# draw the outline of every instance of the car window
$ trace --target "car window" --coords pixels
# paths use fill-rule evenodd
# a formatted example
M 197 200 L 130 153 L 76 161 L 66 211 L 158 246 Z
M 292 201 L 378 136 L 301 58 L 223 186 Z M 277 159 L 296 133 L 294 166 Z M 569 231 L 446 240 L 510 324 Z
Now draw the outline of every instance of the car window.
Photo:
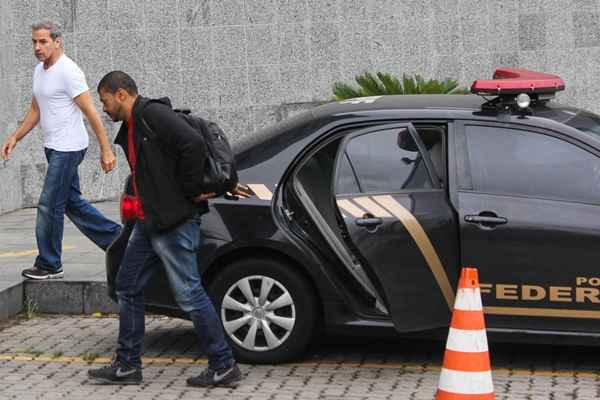
M 421 125 L 415 124 L 415 128 L 427 151 L 437 176 L 441 182 L 446 182 L 445 151 L 444 141 L 445 133 L 445 126 L 433 125 L 425 124 Z
M 358 184 L 357 178 L 353 170 L 349 160 L 347 152 L 343 151 L 345 152 L 341 156 L 340 162 L 340 166 L 338 169 L 336 185 L 336 192 L 345 194 L 360 193 L 361 190 Z
M 579 130 L 580 131 L 588 134 L 596 139 L 600 140 L 600 116 L 585 110 L 570 108 L 554 107 L 552 108 L 546 108 L 540 111 L 536 110 L 535 116 L 538 116 L 551 119 Z
M 563 122 L 566 124 L 573 127 L 583 132 L 591 134 L 597 137 L 600 137 L 600 119 L 597 115 L 584 111 L 580 111 L 571 118 Z
M 497 127 L 466 126 L 466 133 L 469 163 L 473 189 L 480 192 L 516 195 L 600 204 L 600 158 L 572 144 L 552 136 L 521 130 Z
M 382 192 L 387 193 L 418 189 L 427 189 L 432 188 L 431 180 L 422 157 L 412 137 L 406 128 L 397 128 L 364 134 L 353 138 L 345 146 L 345 156 L 339 164 L 336 179 L 336 194 L 355 193 L 357 189 L 363 192 Z

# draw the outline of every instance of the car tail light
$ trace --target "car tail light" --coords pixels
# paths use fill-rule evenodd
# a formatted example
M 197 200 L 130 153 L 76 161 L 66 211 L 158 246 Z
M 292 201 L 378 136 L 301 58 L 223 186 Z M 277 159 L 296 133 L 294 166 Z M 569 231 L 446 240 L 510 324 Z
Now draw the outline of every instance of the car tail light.
M 492 80 L 478 80 L 474 81 L 471 87 L 471 92 L 479 94 L 495 94 L 499 95 L 506 94 L 518 94 L 522 93 L 543 94 L 554 93 L 565 89 L 565 83 L 559 76 L 555 75 L 522 69 L 514 68 L 500 68 L 495 71 Z
M 140 203 L 138 198 L 134 196 L 126 194 L 121 195 L 120 205 L 121 219 L 122 223 L 132 220 L 136 219 L 140 209 Z

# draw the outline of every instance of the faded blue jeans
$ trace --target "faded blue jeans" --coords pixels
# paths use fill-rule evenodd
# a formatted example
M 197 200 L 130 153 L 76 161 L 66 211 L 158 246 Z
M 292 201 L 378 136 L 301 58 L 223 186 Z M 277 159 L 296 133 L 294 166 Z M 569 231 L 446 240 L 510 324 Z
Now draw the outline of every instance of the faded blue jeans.
M 162 261 L 172 291 L 176 301 L 182 310 L 188 313 L 193 323 L 195 331 L 200 340 L 200 347 L 208 356 L 210 367 L 216 369 L 228 367 L 234 362 L 232 353 L 224 338 L 223 327 L 210 299 L 203 287 L 198 269 L 197 252 L 201 244 L 200 215 L 196 215 L 177 227 L 164 232 L 152 233 L 148 232 L 143 221 L 137 221 L 131 235 L 117 276 L 116 287 L 119 306 L 119 333 L 117 353 L 117 359 L 132 367 L 140 368 L 143 339 L 145 331 L 144 304 L 143 290 L 147 283 Z
M 42 191 L 38 203 L 36 225 L 36 236 L 39 254 L 34 265 L 40 268 L 50 271 L 57 271 L 62 268 L 61 259 L 64 224 L 64 214 L 68 217 L 81 232 L 104 251 L 120 233 L 121 226 L 105 217 L 87 201 L 81 195 L 78 167 L 84 157 L 86 150 L 65 152 L 45 148 L 45 155 L 48 162 L 48 167 Z

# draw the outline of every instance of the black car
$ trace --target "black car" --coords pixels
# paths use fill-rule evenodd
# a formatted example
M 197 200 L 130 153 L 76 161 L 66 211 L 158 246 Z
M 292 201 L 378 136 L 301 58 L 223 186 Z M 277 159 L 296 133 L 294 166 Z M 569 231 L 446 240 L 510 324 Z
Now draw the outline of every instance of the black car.
M 210 212 L 203 217 L 204 244 L 198 255 L 201 274 L 224 325 L 228 339 L 240 360 L 255 363 L 275 363 L 299 357 L 317 333 L 374 336 L 395 334 L 420 337 L 441 337 L 447 333 L 460 266 L 478 267 L 489 338 L 493 340 L 595 344 L 600 337 L 600 117 L 580 109 L 556 104 L 550 97 L 565 86 L 558 77 L 521 70 L 498 70 L 494 80 L 475 82 L 472 95 L 427 95 L 366 97 L 322 105 L 257 133 L 235 149 L 240 179 L 257 194 L 249 199 L 211 201 Z M 155 312 L 183 316 L 170 293 L 165 275 L 160 273 L 145 292 L 146 309 Z M 121 236 L 106 253 L 109 290 L 114 298 L 114 280 L 134 221 L 128 221 Z

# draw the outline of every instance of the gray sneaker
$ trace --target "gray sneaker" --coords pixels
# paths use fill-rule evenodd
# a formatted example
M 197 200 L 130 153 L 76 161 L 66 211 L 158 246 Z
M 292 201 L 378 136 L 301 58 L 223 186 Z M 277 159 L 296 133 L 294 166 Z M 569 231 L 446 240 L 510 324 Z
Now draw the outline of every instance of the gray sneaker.
M 216 370 L 208 367 L 197 376 L 186 379 L 189 386 L 202 387 L 218 386 L 219 387 L 237 387 L 241 381 L 242 375 L 237 363 L 234 362 L 231 367 Z
M 88 378 L 97 383 L 120 385 L 138 385 L 142 383 L 143 379 L 141 369 L 127 366 L 119 361 L 114 361 L 109 365 L 101 368 L 88 370 Z
M 22 276 L 31 279 L 41 280 L 52 279 L 59 279 L 64 277 L 64 273 L 62 268 L 55 271 L 51 271 L 34 266 L 34 267 L 28 269 L 22 270 Z

